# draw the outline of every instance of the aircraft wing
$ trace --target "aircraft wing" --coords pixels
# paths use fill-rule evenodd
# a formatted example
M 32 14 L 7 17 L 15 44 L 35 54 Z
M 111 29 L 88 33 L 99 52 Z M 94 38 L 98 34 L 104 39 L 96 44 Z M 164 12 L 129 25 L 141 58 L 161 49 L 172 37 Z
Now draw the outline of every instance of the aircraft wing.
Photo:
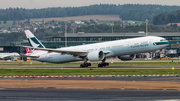
M 34 48 L 34 47 L 30 47 L 28 46 L 29 48 L 33 48 L 33 49 L 39 49 L 43 51 L 48 51 L 48 53 L 51 53 L 51 52 L 61 53 L 61 54 L 70 54 L 70 55 L 74 55 L 74 56 L 86 56 L 88 52 L 87 51 L 73 51 L 73 50 L 50 49 L 50 48 Z M 27 46 L 26 46 L 27 47 Z
M 61 49 L 50 49 L 50 48 L 34 48 L 34 47 L 30 47 L 28 46 L 29 48 L 39 49 L 43 51 L 48 51 L 48 53 L 51 53 L 51 52 L 61 53 L 61 54 L 69 54 L 69 55 L 74 55 L 74 56 L 86 56 L 89 52 L 88 51 L 74 51 L 74 50 L 64 50 L 64 49 L 62 50 Z M 103 51 L 104 54 L 107 54 L 110 53 L 110 51 Z M 27 47 L 27 46 L 26 46 Z

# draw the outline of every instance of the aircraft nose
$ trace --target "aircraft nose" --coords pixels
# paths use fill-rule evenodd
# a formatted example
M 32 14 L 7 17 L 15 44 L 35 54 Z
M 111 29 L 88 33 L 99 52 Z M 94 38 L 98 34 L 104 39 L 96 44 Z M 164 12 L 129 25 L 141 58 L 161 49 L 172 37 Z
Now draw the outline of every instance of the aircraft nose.
M 167 41 L 167 46 L 171 44 L 169 43 L 171 42 Z

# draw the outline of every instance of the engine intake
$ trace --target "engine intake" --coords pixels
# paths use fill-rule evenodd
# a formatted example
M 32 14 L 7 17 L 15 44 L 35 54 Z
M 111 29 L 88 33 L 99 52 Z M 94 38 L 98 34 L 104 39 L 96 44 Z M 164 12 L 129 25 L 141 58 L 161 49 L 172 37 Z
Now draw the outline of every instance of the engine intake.
M 104 53 L 101 51 L 93 51 L 89 53 L 88 54 L 87 56 L 88 60 L 93 61 L 100 61 L 104 59 Z
M 129 61 L 135 59 L 135 54 L 131 55 L 127 55 L 119 56 L 117 57 L 123 61 Z

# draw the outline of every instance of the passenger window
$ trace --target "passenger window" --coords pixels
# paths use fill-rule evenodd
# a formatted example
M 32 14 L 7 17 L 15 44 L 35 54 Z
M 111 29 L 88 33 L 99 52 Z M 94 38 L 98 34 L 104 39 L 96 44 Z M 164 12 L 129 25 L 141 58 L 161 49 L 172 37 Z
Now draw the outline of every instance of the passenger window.
M 162 39 L 159 41 L 163 42 L 161 41 L 166 41 L 166 39 Z

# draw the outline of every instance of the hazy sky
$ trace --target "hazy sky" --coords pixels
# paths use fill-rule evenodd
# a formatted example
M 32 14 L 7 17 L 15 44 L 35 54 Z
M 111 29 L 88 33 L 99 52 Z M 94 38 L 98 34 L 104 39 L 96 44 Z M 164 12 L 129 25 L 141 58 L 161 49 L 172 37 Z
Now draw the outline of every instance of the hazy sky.
M 65 7 L 72 6 L 70 7 L 82 6 L 86 6 L 94 4 L 124 4 L 130 3 L 131 4 L 138 4 L 136 3 L 143 4 L 153 4 L 170 5 L 180 5 L 180 1 L 178 0 L 0 0 L 1 4 L 0 2 L 0 8 L 5 8 L 14 7 L 12 8 L 17 7 L 27 8 L 30 9 L 35 8 L 39 8 L 56 7 Z

